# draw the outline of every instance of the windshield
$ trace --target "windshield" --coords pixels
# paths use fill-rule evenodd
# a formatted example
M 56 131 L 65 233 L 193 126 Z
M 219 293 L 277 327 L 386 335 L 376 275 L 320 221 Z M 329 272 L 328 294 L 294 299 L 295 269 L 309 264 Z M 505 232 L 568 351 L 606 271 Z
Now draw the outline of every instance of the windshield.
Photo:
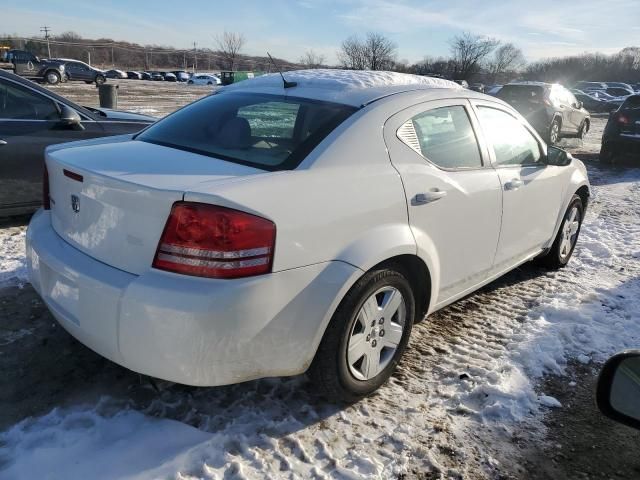
M 267 170 L 284 170 L 296 168 L 309 152 L 342 122 L 355 111 L 355 107 L 339 104 L 278 95 L 232 92 L 211 95 L 184 108 L 155 124 L 137 136 L 136 140 L 152 143 L 210 156 Z

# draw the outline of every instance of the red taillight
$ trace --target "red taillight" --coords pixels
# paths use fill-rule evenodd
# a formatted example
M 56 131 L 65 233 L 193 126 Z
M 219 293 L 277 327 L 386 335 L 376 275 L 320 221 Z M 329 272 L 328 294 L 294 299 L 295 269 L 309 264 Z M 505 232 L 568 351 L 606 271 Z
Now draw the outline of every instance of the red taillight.
M 189 275 L 216 278 L 236 278 L 262 274 L 271 272 L 274 251 L 276 227 L 274 223 L 267 219 L 233 209 L 201 203 L 177 202 L 173 206 L 157 249 L 153 264 L 153 268 Z
M 621 124 L 626 125 L 630 123 L 630 122 L 629 118 L 625 115 L 621 113 L 617 113 L 616 116 L 616 121 Z
M 42 197 L 43 208 L 46 210 L 50 210 L 51 206 L 50 198 L 49 183 L 48 170 L 45 162 L 44 166 L 43 175 L 42 193 Z

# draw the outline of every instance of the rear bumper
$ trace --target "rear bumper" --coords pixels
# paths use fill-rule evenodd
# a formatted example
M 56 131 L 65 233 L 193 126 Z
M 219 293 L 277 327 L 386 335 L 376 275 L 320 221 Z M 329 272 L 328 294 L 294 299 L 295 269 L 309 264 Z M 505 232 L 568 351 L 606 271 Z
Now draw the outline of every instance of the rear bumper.
M 615 155 L 622 156 L 631 156 L 635 157 L 640 156 L 640 134 L 632 135 L 634 134 L 620 134 L 613 136 L 606 136 L 603 140 L 603 147 L 611 150 Z
M 325 328 L 340 299 L 361 271 L 343 262 L 329 262 L 246 279 L 220 280 L 191 277 L 150 269 L 140 276 L 121 271 L 91 258 L 63 241 L 51 227 L 50 213 L 40 210 L 32 219 L 27 234 L 27 260 L 31 282 L 60 324 L 81 342 L 103 356 L 136 372 L 189 385 L 223 385 L 268 376 L 294 375 L 305 371 L 312 360 Z

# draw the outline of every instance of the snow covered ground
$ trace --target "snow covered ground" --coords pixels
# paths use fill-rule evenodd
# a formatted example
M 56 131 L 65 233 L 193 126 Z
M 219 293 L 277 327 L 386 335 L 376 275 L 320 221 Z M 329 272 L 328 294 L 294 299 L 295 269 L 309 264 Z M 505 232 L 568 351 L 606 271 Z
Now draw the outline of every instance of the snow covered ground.
M 74 478 L 398 478 L 491 478 L 515 472 L 515 466 L 498 462 L 496 452 L 511 450 L 514 437 L 525 431 L 534 439 L 544 440 L 543 417 L 548 408 L 566 408 L 540 387 L 543 374 L 564 374 L 568 360 L 597 364 L 621 348 L 640 347 L 640 169 L 603 170 L 589 165 L 594 194 L 573 260 L 565 270 L 550 273 L 527 265 L 416 326 L 407 356 L 392 381 L 374 396 L 349 407 L 328 404 L 312 395 L 303 377 L 262 380 L 228 387 L 199 389 L 168 385 L 145 402 L 117 391 L 95 403 L 66 406 L 39 417 L 24 420 L 0 434 L 0 479 Z M 0 282 L 13 283 L 24 281 L 23 234 L 14 228 L 0 231 Z

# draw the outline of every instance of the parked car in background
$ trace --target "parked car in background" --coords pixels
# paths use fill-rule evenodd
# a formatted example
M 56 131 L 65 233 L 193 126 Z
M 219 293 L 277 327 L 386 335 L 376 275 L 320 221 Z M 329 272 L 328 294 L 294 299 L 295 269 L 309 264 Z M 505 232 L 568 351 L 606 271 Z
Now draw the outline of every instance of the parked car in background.
M 503 85 L 492 85 L 488 87 L 487 88 L 485 92 L 485 93 L 492 96 L 496 96 L 497 94 L 501 89 Z
M 150 72 L 151 78 L 151 80 L 156 81 L 164 81 L 164 76 L 159 72 Z
M 165 82 L 166 81 L 173 82 L 177 82 L 177 78 L 176 75 L 171 72 L 167 72 L 163 74 Z
M 134 71 L 128 71 L 126 72 L 128 80 L 129 79 L 135 79 L 137 80 L 142 79 L 142 76 L 140 72 Z
M 456 83 L 464 88 L 469 88 L 469 85 L 467 81 L 465 80 L 452 80 Z
M 223 82 L 219 78 L 213 75 L 203 74 L 195 74 L 189 79 L 187 83 L 195 85 L 219 85 Z
M 45 147 L 59 143 L 105 136 L 136 132 L 153 122 L 154 118 L 142 115 L 103 109 L 90 109 L 77 105 L 47 89 L 41 87 L 30 81 L 0 69 L 0 216 L 31 213 L 41 205 L 42 184 Z
M 640 94 L 629 96 L 619 108 L 611 114 L 605 127 L 603 134 L 600 155 L 600 161 L 607 163 L 614 163 L 619 160 L 625 160 L 631 158 L 638 159 L 640 156 Z
M 114 69 L 106 70 L 105 74 L 107 78 L 116 79 L 124 79 L 128 78 L 127 73 L 123 71 Z
M 611 95 L 615 97 L 625 97 L 634 94 L 634 90 L 632 88 L 616 87 L 609 87 L 604 90 L 604 91 L 610 95 Z
M 144 80 L 152 80 L 152 74 L 148 72 L 141 72 L 141 79 Z
M 88 84 L 93 83 L 100 85 L 106 82 L 106 75 L 104 71 L 93 67 L 81 61 L 70 59 L 56 59 L 64 63 L 65 69 L 65 79 L 71 81 L 83 81 Z
M 625 101 L 626 97 L 615 97 L 611 95 L 604 91 L 597 91 L 593 90 L 585 92 L 590 96 L 599 100 L 606 101 L 616 105 L 616 108 L 620 106 Z
M 591 96 L 585 93 L 573 93 L 578 101 L 582 102 L 583 106 L 587 111 L 596 113 L 609 112 L 615 110 L 619 107 L 619 104 L 603 99 L 599 99 Z
M 51 85 L 57 84 L 66 79 L 64 62 L 56 60 L 46 59 L 41 59 L 30 52 L 26 51 L 13 49 L 7 51 L 4 55 L 5 62 L 13 64 L 13 73 L 32 80 L 45 82 Z
M 584 91 L 591 90 L 605 90 L 608 85 L 603 82 L 598 82 L 580 81 L 575 84 L 573 88 Z
M 268 376 L 296 375 L 308 370 L 318 388 L 332 398 L 354 401 L 373 392 L 390 377 L 406 348 L 414 322 L 464 296 L 533 258 L 552 269 L 566 266 L 574 249 L 590 194 L 585 166 L 557 147 L 548 147 L 518 112 L 504 102 L 439 79 L 386 72 L 308 70 L 285 72 L 291 87 L 285 90 L 279 73 L 233 85 L 182 108 L 134 137 L 83 143 L 47 150 L 49 204 L 32 218 L 27 234 L 26 260 L 31 283 L 63 327 L 96 352 L 136 372 L 191 385 L 223 385 Z
M 175 75 L 178 82 L 186 82 L 190 79 L 190 74 L 188 72 L 181 70 L 171 72 Z
M 470 83 L 469 89 L 482 93 L 485 93 L 485 85 L 481 83 L 472 83 L 471 85 Z
M 612 87 L 624 88 L 624 89 L 633 91 L 634 90 L 632 86 L 630 84 L 622 82 L 603 82 L 606 84 L 607 88 Z
M 515 82 L 506 85 L 498 92 L 497 97 L 507 102 L 520 112 L 547 142 L 553 145 L 564 137 L 571 137 L 584 138 L 588 132 L 591 124 L 589 113 L 569 90 L 558 84 L 551 84 L 540 82 Z

